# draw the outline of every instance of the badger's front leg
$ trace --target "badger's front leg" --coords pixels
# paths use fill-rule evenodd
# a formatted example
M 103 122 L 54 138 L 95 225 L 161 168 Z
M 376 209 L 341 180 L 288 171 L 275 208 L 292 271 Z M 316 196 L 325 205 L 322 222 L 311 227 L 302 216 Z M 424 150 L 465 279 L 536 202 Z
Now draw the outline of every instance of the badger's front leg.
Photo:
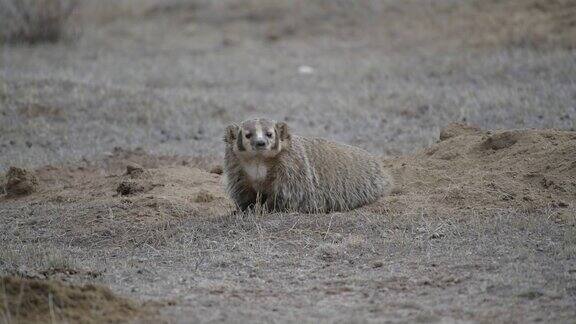
M 257 200 L 257 193 L 253 190 L 246 188 L 240 193 L 238 193 L 234 200 L 239 210 L 243 212 L 247 211 L 249 209 L 253 209 L 256 204 Z

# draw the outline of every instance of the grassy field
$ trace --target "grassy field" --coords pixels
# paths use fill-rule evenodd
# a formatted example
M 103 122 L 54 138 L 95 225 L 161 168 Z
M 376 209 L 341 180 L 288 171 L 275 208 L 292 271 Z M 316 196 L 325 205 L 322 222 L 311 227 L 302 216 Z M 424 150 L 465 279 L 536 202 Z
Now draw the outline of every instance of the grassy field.
M 75 7 L 62 40 L 30 44 L 9 42 L 0 44 L 0 174 L 13 166 L 34 170 L 40 184 L 36 193 L 23 197 L 0 196 L 0 275 L 34 280 L 103 285 L 140 305 L 134 316 L 136 322 L 388 322 L 392 323 L 435 322 L 573 322 L 576 317 L 576 37 L 576 6 L 570 1 L 385 0 L 341 1 L 228 0 L 224 1 L 84 0 Z M 295 214 L 259 214 L 235 215 L 220 186 L 220 176 L 206 171 L 221 163 L 225 125 L 259 115 L 285 121 L 300 135 L 324 137 L 358 146 L 382 157 L 395 176 L 399 188 L 378 203 L 352 212 L 315 215 Z M 491 129 L 554 129 L 549 131 L 475 133 L 439 141 L 440 130 L 453 121 Z M 0 323 L 18 320 L 11 306 L 17 300 L 5 282 L 0 294 Z M 37 318 L 66 320 L 71 306 L 58 303 Z M 141 184 L 141 192 L 123 196 L 115 191 L 122 182 Z M 146 177 L 124 175 L 128 163 L 142 165 Z M 95 302 L 91 312 L 103 312 L 110 306 Z

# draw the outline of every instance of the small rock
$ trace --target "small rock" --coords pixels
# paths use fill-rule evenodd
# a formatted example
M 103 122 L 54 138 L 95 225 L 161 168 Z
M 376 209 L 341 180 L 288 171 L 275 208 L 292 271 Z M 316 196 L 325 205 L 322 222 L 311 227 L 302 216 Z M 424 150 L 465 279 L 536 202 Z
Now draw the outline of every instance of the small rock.
M 518 294 L 518 298 L 519 297 L 531 300 L 544 296 L 544 292 L 538 289 L 529 289 L 525 291 Z
M 10 168 L 6 176 L 6 180 L 5 190 L 8 196 L 15 196 L 26 195 L 30 194 L 34 192 L 38 189 L 38 178 L 30 171 L 20 168 L 14 167 L 10 167 Z
M 210 173 L 222 175 L 220 174 L 223 174 L 223 169 L 222 165 L 215 165 L 210 169 Z
M 153 188 L 153 185 L 148 183 L 142 183 L 137 181 L 131 180 L 123 180 L 118 186 L 116 190 L 119 194 L 124 196 L 143 192 L 147 192 Z
M 381 261 L 375 261 L 374 263 L 373 261 L 372 268 L 379 268 L 383 267 L 384 263 Z
M 298 72 L 301 74 L 313 74 L 314 72 L 314 68 L 311 67 L 306 65 L 303 65 L 298 67 Z
M 135 163 L 131 163 L 126 166 L 126 175 L 129 175 L 134 178 L 137 177 L 141 176 L 144 172 L 144 168 L 141 166 Z

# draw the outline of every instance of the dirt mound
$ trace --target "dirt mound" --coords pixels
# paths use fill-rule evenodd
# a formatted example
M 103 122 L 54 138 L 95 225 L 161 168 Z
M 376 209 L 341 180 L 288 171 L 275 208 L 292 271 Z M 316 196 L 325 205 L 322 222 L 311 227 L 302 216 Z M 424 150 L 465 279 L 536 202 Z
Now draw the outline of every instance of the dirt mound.
M 108 289 L 104 287 L 93 285 L 78 286 L 64 284 L 58 281 L 45 281 L 25 279 L 13 277 L 2 277 L 0 281 L 1 292 L 0 297 L 0 317 L 9 322 L 43 323 L 56 322 L 91 323 L 115 323 L 124 322 L 137 316 L 141 311 L 138 306 L 126 299 L 116 296 Z
M 530 211 L 543 209 L 571 211 L 576 208 L 576 132 L 548 130 L 518 130 L 484 131 L 476 127 L 454 123 L 441 131 L 439 143 L 416 154 L 383 161 L 391 169 L 395 179 L 396 187 L 393 194 L 366 208 L 379 211 L 386 210 L 404 212 L 412 210 L 418 212 L 438 210 L 443 212 L 469 210 L 478 211 L 512 209 Z M 81 213 L 82 223 L 95 224 L 91 229 L 73 228 L 67 230 L 79 231 L 88 243 L 99 233 L 108 237 L 113 227 L 116 238 L 124 240 L 134 236 L 117 230 L 138 223 L 154 225 L 173 219 L 201 216 L 213 217 L 230 213 L 235 208 L 223 190 L 221 175 L 190 166 L 184 166 L 175 159 L 154 158 L 154 167 L 148 168 L 131 161 L 106 161 L 111 169 L 96 166 L 84 167 L 45 167 L 36 171 L 41 189 L 36 193 L 20 198 L 19 203 L 42 204 L 49 202 L 92 211 Z M 137 155 L 140 163 L 147 164 L 152 157 L 142 153 Z M 97 224 L 102 224 L 101 233 Z M 3 200 L 11 200 L 6 195 Z
M 454 137 L 462 135 L 471 134 L 476 134 L 480 132 L 480 128 L 476 126 L 463 124 L 464 123 L 453 123 L 441 130 L 440 135 L 440 140 L 442 141 Z
M 34 206 L 42 211 L 37 211 L 49 217 L 49 208 L 57 208 L 62 216 L 56 219 L 55 231 L 65 233 L 74 234 L 73 242 L 65 242 L 69 244 L 107 246 L 138 246 L 144 244 L 164 244 L 169 235 L 158 231 L 162 226 L 182 222 L 191 217 L 211 217 L 223 215 L 232 212 L 233 204 L 226 196 L 223 190 L 221 175 L 209 172 L 193 165 L 203 164 L 209 170 L 212 162 L 203 163 L 204 159 L 185 157 L 174 157 L 152 156 L 139 151 L 135 153 L 116 149 L 112 156 L 99 161 L 84 161 L 83 165 L 51 166 L 43 167 L 35 171 L 38 178 L 39 189 L 32 194 L 16 198 L 9 195 L 0 196 L 0 204 L 5 204 L 6 208 L 20 208 L 24 206 Z M 66 215 L 73 215 L 72 219 Z
M 521 210 L 531 210 L 545 208 L 564 208 L 573 209 L 576 205 L 576 132 L 569 132 L 550 130 L 518 130 L 484 131 L 464 125 L 452 124 L 441 132 L 443 140 L 429 148 L 412 155 L 385 161 L 386 165 L 392 169 L 395 176 L 397 186 L 395 195 L 385 200 L 394 208 L 421 208 L 484 209 L 494 209 L 513 208 Z
M 133 214 L 143 217 L 178 211 L 176 215 L 185 215 L 202 214 L 207 215 L 222 214 L 218 211 L 232 206 L 222 189 L 220 174 L 207 171 L 219 167 L 214 165 L 212 158 L 203 158 L 155 156 L 147 154 L 141 150 L 129 151 L 115 149 L 112 155 L 100 161 L 92 162 L 84 161 L 85 166 L 46 166 L 35 171 L 35 175 L 28 171 L 13 167 L 5 176 L 8 180 L 7 195 L 0 199 L 12 199 L 10 193 L 17 189 L 23 192 L 26 188 L 28 193 L 37 190 L 36 194 L 25 197 L 23 202 L 48 201 L 54 203 L 94 203 L 107 204 L 112 210 L 116 206 L 125 214 Z
M 136 168 L 130 164 L 124 174 L 107 174 L 99 169 L 81 169 L 75 170 L 50 167 L 38 170 L 39 175 L 46 188 L 30 199 L 40 198 L 53 202 L 95 202 L 109 205 L 113 210 L 118 207 L 119 214 L 134 215 L 141 219 L 148 219 L 153 220 L 160 215 L 181 216 L 185 217 L 202 214 L 208 216 L 221 214 L 232 206 L 222 189 L 221 182 L 221 176 L 194 167 L 182 166 L 165 166 L 150 169 Z M 212 199 L 205 199 L 208 194 Z

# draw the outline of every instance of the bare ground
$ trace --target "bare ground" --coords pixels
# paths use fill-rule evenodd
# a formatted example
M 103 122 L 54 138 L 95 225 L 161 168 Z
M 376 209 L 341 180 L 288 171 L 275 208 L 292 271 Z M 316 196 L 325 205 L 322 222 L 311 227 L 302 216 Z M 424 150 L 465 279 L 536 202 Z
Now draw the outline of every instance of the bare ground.
M 134 321 L 323 322 L 571 322 L 576 316 L 576 193 L 575 72 L 573 3 L 559 0 L 544 6 L 536 1 L 361 1 L 353 4 L 338 1 L 286 2 L 274 1 L 166 2 L 132 1 L 84 3 L 75 15 L 83 31 L 75 41 L 33 47 L 5 45 L 0 73 L 0 171 L 13 166 L 34 169 L 33 193 L 22 196 L 8 194 L 0 197 L 0 272 L 11 285 L 19 280 L 54 280 L 49 285 L 104 285 L 120 296 L 137 301 Z M 223 193 L 219 173 L 211 173 L 223 154 L 222 129 L 227 123 L 260 114 L 287 121 L 298 134 L 322 136 L 358 145 L 382 156 L 398 185 L 391 196 L 352 212 L 314 215 L 292 214 L 231 214 L 232 206 Z M 8 300 L 0 321 L 11 321 L 17 295 L 3 288 L 0 300 Z M 58 319 L 70 319 L 65 306 L 53 312 Z M 454 120 L 482 127 L 466 127 L 456 124 L 440 130 Z M 43 304 L 38 318 L 52 318 Z M 92 310 L 112 306 L 92 301 Z M 9 194 L 10 183 L 0 188 Z

